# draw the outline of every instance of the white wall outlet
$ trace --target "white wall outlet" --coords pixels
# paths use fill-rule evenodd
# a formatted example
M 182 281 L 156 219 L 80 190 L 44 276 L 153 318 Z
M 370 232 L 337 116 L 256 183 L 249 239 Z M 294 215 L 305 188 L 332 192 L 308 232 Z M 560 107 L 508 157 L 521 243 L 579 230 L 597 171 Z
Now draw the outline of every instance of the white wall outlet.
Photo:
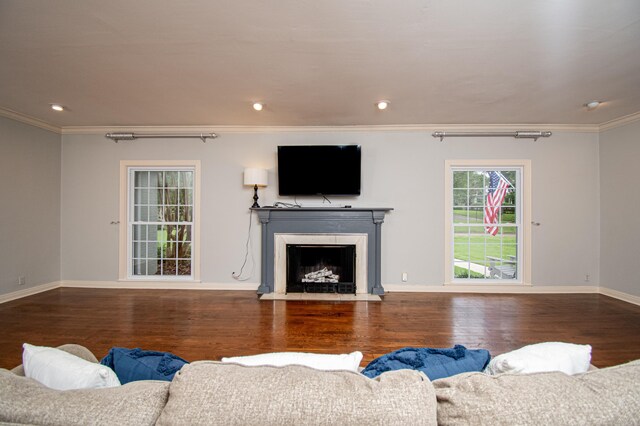
M 402 282 L 407 282 L 408 280 L 408 274 L 407 272 L 403 272 L 402 275 Z
M 25 276 L 19 276 L 18 279 L 18 285 L 25 285 L 26 281 L 26 280 Z
M 586 274 L 585 276 L 585 280 L 583 281 L 587 282 L 590 282 L 590 274 Z

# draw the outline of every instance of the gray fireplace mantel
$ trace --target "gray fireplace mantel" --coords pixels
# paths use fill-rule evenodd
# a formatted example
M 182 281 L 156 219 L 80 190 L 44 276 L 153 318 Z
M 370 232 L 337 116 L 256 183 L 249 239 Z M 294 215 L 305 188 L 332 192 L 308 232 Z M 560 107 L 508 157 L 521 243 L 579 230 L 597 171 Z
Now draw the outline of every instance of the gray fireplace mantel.
M 275 248 L 274 243 L 274 234 L 367 234 L 367 276 L 368 284 L 367 293 L 377 295 L 384 295 L 384 290 L 381 284 L 381 228 L 386 213 L 394 209 L 390 208 L 252 208 L 257 214 L 262 226 L 262 244 L 261 281 L 257 294 L 273 293 L 275 284 L 274 263 Z

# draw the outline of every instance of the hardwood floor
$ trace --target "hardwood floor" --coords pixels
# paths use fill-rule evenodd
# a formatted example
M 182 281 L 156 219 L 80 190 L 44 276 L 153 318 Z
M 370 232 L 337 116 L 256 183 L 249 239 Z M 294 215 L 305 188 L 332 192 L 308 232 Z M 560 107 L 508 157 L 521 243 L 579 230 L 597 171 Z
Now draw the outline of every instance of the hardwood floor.
M 450 347 L 458 343 L 470 348 L 485 348 L 495 355 L 533 343 L 547 341 L 561 341 L 593 345 L 593 363 L 600 368 L 640 358 L 640 307 L 598 294 L 495 295 L 489 294 L 390 293 L 380 302 L 258 301 L 255 293 L 246 291 L 128 290 L 60 288 L 0 305 L 0 368 L 11 368 L 21 363 L 21 343 L 26 342 L 38 345 L 55 346 L 66 343 L 78 343 L 90 348 L 100 359 L 112 346 L 135 347 L 172 352 L 190 361 L 277 351 L 296 351 L 343 353 L 359 350 L 364 354 L 363 366 L 377 356 L 407 346 Z

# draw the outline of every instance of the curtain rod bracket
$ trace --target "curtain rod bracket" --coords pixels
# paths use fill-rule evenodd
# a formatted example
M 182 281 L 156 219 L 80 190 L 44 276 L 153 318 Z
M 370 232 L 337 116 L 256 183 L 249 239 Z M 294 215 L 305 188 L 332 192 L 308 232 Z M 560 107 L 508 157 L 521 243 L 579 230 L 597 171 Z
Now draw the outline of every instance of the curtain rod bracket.
M 109 133 L 105 134 L 105 137 L 112 139 L 115 143 L 117 143 L 121 140 L 132 140 L 136 138 L 134 134 L 132 133 L 124 133 L 120 132 L 118 133 Z
M 143 138 L 196 138 L 200 139 L 205 144 L 208 138 L 214 139 L 218 137 L 218 135 L 212 132 L 208 133 L 200 133 L 199 135 L 187 134 L 136 134 L 132 132 L 116 132 L 105 134 L 105 137 L 111 139 L 116 143 L 122 140 L 133 140 Z

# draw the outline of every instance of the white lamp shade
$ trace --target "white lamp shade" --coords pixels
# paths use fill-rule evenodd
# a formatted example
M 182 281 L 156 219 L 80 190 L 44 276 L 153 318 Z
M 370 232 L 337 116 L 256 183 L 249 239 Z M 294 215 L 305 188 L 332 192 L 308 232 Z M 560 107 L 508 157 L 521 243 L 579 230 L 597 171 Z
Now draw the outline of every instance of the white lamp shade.
M 257 185 L 258 186 L 266 187 L 268 183 L 268 175 L 267 170 L 254 168 L 246 168 L 244 171 L 244 185 L 251 186 Z

